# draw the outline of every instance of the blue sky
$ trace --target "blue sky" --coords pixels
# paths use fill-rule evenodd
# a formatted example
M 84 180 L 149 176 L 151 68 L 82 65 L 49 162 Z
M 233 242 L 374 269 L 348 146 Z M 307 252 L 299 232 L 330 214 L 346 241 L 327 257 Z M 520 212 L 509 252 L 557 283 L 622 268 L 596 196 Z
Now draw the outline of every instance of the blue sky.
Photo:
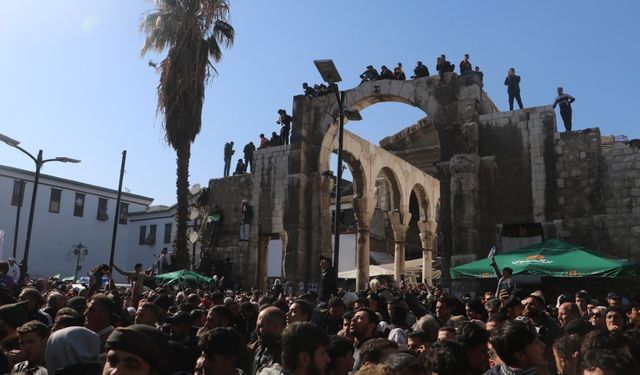
M 466 52 L 485 74 L 485 89 L 502 111 L 508 107 L 503 81 L 508 68 L 514 66 L 522 77 L 522 97 L 526 107 L 552 104 L 558 84 L 574 97 L 574 129 L 599 126 L 603 134 L 625 134 L 631 138 L 639 138 L 637 107 L 639 102 L 640 2 L 631 0 L 605 2 L 592 0 L 540 1 L 419 1 L 309 0 L 245 1 L 231 0 L 231 22 L 236 30 L 236 42 L 217 67 L 220 75 L 212 80 L 206 92 L 202 131 L 192 147 L 190 182 L 203 184 L 223 174 L 223 143 L 234 139 L 238 156 L 244 143 L 258 140 L 258 133 L 276 131 L 276 109 L 291 109 L 292 97 L 300 93 L 301 82 L 320 83 L 320 78 L 313 64 L 313 59 L 333 58 L 344 80 L 340 87 L 346 89 L 358 85 L 358 76 L 367 64 L 392 66 L 401 61 L 407 72 L 421 59 L 434 73 L 436 56 L 443 53 L 456 64 Z M 154 197 L 156 205 L 175 203 L 175 153 L 163 140 L 162 119 L 156 113 L 158 74 L 146 65 L 149 60 L 160 61 L 160 56 L 139 57 L 143 38 L 139 31 L 140 18 L 154 3 L 140 0 L 84 0 L 18 1 L 0 0 L 0 132 L 21 141 L 21 145 L 35 154 L 42 147 L 46 157 L 67 156 L 83 160 L 80 164 L 49 163 L 42 169 L 44 173 L 117 189 L 121 152 L 126 149 L 128 156 L 124 186 L 134 193 Z M 347 129 L 375 143 L 417 121 L 424 114 L 404 104 L 384 103 L 363 110 L 364 121 L 347 125 Z M 33 163 L 20 152 L 0 143 L 0 164 L 33 170 Z

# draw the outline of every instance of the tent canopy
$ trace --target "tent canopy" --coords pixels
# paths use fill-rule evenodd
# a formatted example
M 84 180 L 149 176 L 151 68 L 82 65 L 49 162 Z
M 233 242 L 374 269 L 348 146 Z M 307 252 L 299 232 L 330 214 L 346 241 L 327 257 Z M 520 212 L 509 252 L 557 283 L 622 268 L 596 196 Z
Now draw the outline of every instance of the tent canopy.
M 390 270 L 386 268 L 376 265 L 369 265 L 369 276 L 371 277 L 383 275 L 394 275 L 393 269 Z M 357 271 L 356 269 L 352 269 L 354 270 L 339 272 L 338 278 L 343 279 L 356 279 Z
M 191 285 L 195 285 L 201 283 L 210 283 L 213 279 L 193 271 L 187 270 L 180 270 L 172 272 L 156 275 L 155 279 L 158 284 L 165 285 L 174 285 L 178 284 Z
M 609 277 L 636 276 L 640 275 L 640 267 L 638 263 L 623 259 L 615 259 L 607 258 L 598 253 L 576 245 L 553 239 L 541 243 L 525 247 L 519 250 L 495 256 L 495 261 L 499 269 L 506 267 L 512 268 L 515 274 L 527 274 L 558 277 Z M 453 279 L 469 277 L 478 278 L 496 277 L 488 259 L 486 258 L 451 268 L 450 273 Z
M 369 277 L 382 276 L 380 275 L 393 276 L 394 274 L 394 263 L 384 263 L 386 264 L 374 265 L 370 265 L 369 272 Z M 422 274 L 422 258 L 410 260 L 405 261 L 405 275 L 410 274 Z M 338 276 L 341 279 L 355 279 L 357 274 L 356 269 L 352 269 L 354 270 L 340 272 Z M 440 270 L 433 269 L 433 279 L 438 279 L 442 276 Z

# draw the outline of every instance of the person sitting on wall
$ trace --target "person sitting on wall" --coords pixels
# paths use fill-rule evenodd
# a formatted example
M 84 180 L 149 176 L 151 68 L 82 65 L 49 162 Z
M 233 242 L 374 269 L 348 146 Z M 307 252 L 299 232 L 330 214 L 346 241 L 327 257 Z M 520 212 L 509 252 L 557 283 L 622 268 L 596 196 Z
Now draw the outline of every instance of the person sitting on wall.
M 379 79 L 379 75 L 376 69 L 371 65 L 369 65 L 363 73 L 359 76 L 361 79 L 361 83 L 365 83 L 364 82 L 377 80 Z
M 402 63 L 398 63 L 398 64 L 394 69 L 393 75 L 395 80 L 406 80 L 406 76 L 404 72 L 402 67 Z
M 394 79 L 393 73 L 385 66 L 387 65 L 383 65 L 381 68 L 381 71 L 378 79 L 381 80 L 390 79 Z
M 448 61 L 447 62 L 446 57 L 444 54 L 439 57 L 438 57 L 437 61 L 436 70 L 438 71 L 441 78 L 444 76 L 444 73 L 451 72 L 453 72 L 455 67 Z
M 423 65 L 422 61 L 418 61 L 415 68 L 414 69 L 414 75 L 410 77 L 412 78 L 412 79 L 424 77 L 428 77 L 430 75 L 427 66 Z
M 305 96 L 310 97 L 317 97 L 318 95 L 317 91 L 314 88 L 310 87 L 306 82 L 302 84 L 302 85 L 304 93 Z
M 273 133 L 272 131 L 272 135 L 269 141 L 269 145 L 272 147 L 279 146 L 281 145 L 281 140 L 279 135 L 274 131 Z
M 270 146 L 269 141 L 265 136 L 263 132 L 259 135 L 260 139 L 260 143 L 258 149 L 258 150 L 267 148 Z
M 240 175 L 245 173 L 246 171 L 246 166 L 243 161 L 243 159 L 238 159 L 237 163 L 236 168 L 233 175 Z

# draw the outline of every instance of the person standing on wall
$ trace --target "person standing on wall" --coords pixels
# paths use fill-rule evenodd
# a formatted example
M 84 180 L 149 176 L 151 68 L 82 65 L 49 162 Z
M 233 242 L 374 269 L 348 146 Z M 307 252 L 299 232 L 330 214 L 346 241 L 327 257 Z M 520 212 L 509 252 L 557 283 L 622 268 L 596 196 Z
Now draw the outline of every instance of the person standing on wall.
M 244 148 L 243 150 L 244 156 L 244 163 L 246 166 L 248 172 L 249 170 L 252 174 L 253 172 L 253 155 L 256 148 L 253 142 L 249 142 Z
M 520 94 L 520 87 L 519 85 L 521 80 L 520 76 L 516 75 L 514 68 L 509 68 L 507 76 L 504 83 L 507 88 L 509 99 L 509 105 L 510 111 L 513 111 L 513 107 L 514 97 L 517 101 L 518 105 L 520 109 L 523 109 L 523 106 Z
M 289 135 L 291 127 L 292 117 L 286 113 L 286 110 L 280 108 L 277 112 L 280 117 L 276 123 L 281 125 L 280 135 L 280 139 L 281 145 L 289 145 Z
M 232 157 L 235 152 L 233 149 L 234 141 L 229 141 L 231 142 L 226 143 L 224 147 L 224 177 L 228 177 L 230 172 L 230 168 L 231 160 Z
M 553 106 L 554 110 L 558 104 L 560 107 L 560 113 L 563 120 L 564 125 L 567 132 L 572 132 L 572 110 L 571 105 L 575 100 L 575 98 L 568 94 L 564 93 L 563 87 L 558 87 L 557 90 L 558 95 L 554 102 Z
M 249 205 L 247 200 L 243 198 L 242 203 L 241 213 L 240 232 L 240 241 L 248 242 L 249 238 L 249 230 L 253 215 L 253 211 L 251 206 Z

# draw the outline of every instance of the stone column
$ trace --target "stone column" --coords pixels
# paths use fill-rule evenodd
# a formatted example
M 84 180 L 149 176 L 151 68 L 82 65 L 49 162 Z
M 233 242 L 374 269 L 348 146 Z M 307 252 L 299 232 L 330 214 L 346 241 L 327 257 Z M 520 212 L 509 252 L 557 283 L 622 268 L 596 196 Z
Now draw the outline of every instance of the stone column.
M 480 163 L 480 157 L 476 154 L 457 154 L 451 158 L 449 163 L 450 175 L 450 185 L 451 197 L 453 246 L 454 254 L 450 254 L 455 257 L 473 254 L 474 256 L 480 249 L 479 224 L 483 213 L 480 206 L 480 183 L 479 179 Z M 444 273 L 449 270 L 443 270 Z
M 404 246 L 408 227 L 408 223 L 411 217 L 411 214 L 407 212 L 402 214 L 399 211 L 387 212 L 390 221 L 394 236 L 394 277 L 396 284 L 399 284 L 404 274 L 405 264 L 405 250 Z
M 367 211 L 367 208 L 370 207 L 365 198 L 359 197 L 352 198 L 352 205 L 355 218 L 357 235 L 356 240 L 356 290 L 366 289 L 369 281 L 370 254 L 369 239 L 369 224 L 371 220 L 372 214 Z
M 257 273 L 257 286 L 259 289 L 264 291 L 266 288 L 268 260 L 268 248 L 270 239 L 270 235 L 259 234 L 258 240 Z
M 356 290 L 366 289 L 369 279 L 370 256 L 369 251 L 369 227 L 363 223 L 358 223 L 356 228 L 357 232 L 356 245 Z
M 418 223 L 420 231 L 420 236 L 423 253 L 422 264 L 422 281 L 431 288 L 433 285 L 433 271 L 432 266 L 433 250 L 435 245 L 436 233 L 436 223 L 432 221 L 422 221 Z

